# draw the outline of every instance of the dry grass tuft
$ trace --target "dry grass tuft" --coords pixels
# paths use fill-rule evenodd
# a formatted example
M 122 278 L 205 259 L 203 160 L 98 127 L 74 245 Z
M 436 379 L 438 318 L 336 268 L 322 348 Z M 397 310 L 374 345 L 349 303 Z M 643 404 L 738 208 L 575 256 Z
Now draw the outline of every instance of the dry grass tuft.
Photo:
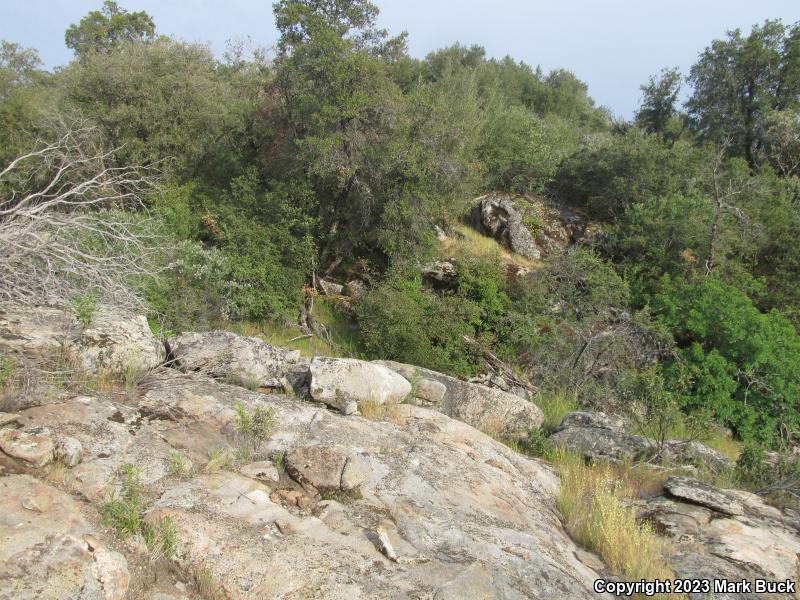
M 227 447 L 223 447 L 212 450 L 208 461 L 204 468 L 204 472 L 209 473 L 215 473 L 224 470 L 230 470 L 233 466 L 235 458 L 233 450 Z
M 637 477 L 628 469 L 602 464 L 586 465 L 581 457 L 561 451 L 556 458 L 561 475 L 561 483 L 557 500 L 557 506 L 562 515 L 568 532 L 581 545 L 597 553 L 613 572 L 630 581 L 673 578 L 674 574 L 665 563 L 665 542 L 658 537 L 649 524 L 638 522 L 635 509 L 628 502 L 637 495 Z
M 449 256 L 467 255 L 488 258 L 493 258 L 497 257 L 504 266 L 516 266 L 530 268 L 541 266 L 541 262 L 533 260 L 507 250 L 493 238 L 481 234 L 473 228 L 462 224 L 453 228 L 464 237 L 449 237 L 442 242 L 442 250 Z
M 209 569 L 203 569 L 194 572 L 194 586 L 199 597 L 205 600 L 223 600 L 228 597 L 223 587 L 215 580 L 213 575 Z
M 731 436 L 720 430 L 715 430 L 710 437 L 702 441 L 707 445 L 723 454 L 735 462 L 739 457 L 742 451 L 742 443 L 736 440 Z
M 399 426 L 405 425 L 406 421 L 403 415 L 402 411 L 397 403 L 392 403 L 382 404 L 376 400 L 367 400 L 359 403 L 358 407 L 360 413 L 363 418 L 373 421 L 387 421 Z
M 381 420 L 383 416 L 383 405 L 377 400 L 371 399 L 359 402 L 358 407 L 360 413 L 363 418 L 370 420 Z

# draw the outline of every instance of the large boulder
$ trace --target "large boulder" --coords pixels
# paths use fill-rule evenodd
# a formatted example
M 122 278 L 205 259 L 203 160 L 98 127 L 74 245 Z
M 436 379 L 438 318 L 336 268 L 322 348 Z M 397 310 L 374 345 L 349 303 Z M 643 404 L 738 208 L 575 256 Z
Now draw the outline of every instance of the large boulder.
M 361 402 L 375 402 L 379 404 L 398 403 L 405 399 L 412 390 L 411 384 L 405 379 L 383 365 L 352 359 L 342 359 L 317 357 L 312 360 L 310 367 L 311 376 L 310 391 L 312 398 L 338 409 L 346 414 L 353 414 Z
M 121 600 L 125 597 L 130 579 L 126 559 L 98 539 L 96 531 L 82 515 L 79 503 L 62 491 L 26 475 L 11 475 L 0 478 L 0 496 L 2 503 L 0 520 L 0 597 L 18 600 L 77 598 L 96 600 Z
M 171 357 L 176 365 L 187 371 L 201 371 L 214 377 L 242 384 L 252 384 L 262 387 L 280 387 L 282 378 L 292 367 L 300 362 L 300 351 L 275 347 L 258 338 L 241 336 L 230 332 L 218 330 L 203 333 L 189 332 L 171 338 L 168 342 Z
M 458 280 L 456 268 L 452 261 L 434 261 L 421 267 L 421 274 L 424 282 L 437 290 L 449 290 L 454 288 L 457 284 Z
M 540 259 L 542 254 L 531 232 L 525 224 L 521 213 L 515 208 L 513 196 L 499 193 L 492 193 L 478 198 L 472 212 L 472 220 L 481 232 L 496 239 L 511 251 L 531 259 Z
M 651 441 L 641 436 L 603 427 L 593 427 L 567 426 L 559 429 L 549 438 L 554 444 L 579 453 L 588 458 L 618 460 L 633 460 L 645 458 L 655 451 Z
M 154 336 L 145 317 L 141 315 L 136 315 L 106 306 L 100 306 L 88 327 L 82 330 L 78 339 L 76 350 L 85 368 L 94 371 L 106 370 L 117 373 L 123 373 L 129 370 L 143 371 L 152 369 L 163 363 L 165 356 L 164 344 Z
M 659 444 L 654 440 L 630 432 L 625 420 L 621 417 L 600 412 L 574 411 L 565 416 L 561 424 L 550 439 L 558 445 L 581 453 L 588 458 L 602 458 L 616 460 L 635 460 L 658 453 Z M 723 454 L 698 441 L 666 440 L 661 448 L 661 458 L 668 462 L 681 462 L 704 467 L 714 472 L 719 472 L 732 468 L 734 463 Z
M 560 430 L 571 428 L 596 428 L 617 431 L 624 431 L 626 426 L 626 422 L 624 418 L 620 416 L 601 412 L 581 411 L 574 411 L 567 414 L 562 421 L 559 427 Z
M 93 374 L 102 371 L 120 374 L 132 370 L 142 371 L 154 368 L 162 363 L 165 357 L 164 345 L 155 338 L 144 316 L 103 305 L 98 307 L 87 327 L 78 322 L 70 308 L 39 306 L 31 307 L 9 302 L 0 305 L 0 349 L 18 352 L 33 358 L 49 358 L 66 350 L 73 360 L 83 369 Z
M 486 433 L 514 438 L 527 436 L 531 429 L 540 427 L 544 418 L 542 411 L 533 403 L 514 394 L 480 384 L 466 382 L 431 370 L 392 361 L 375 361 L 375 363 L 386 367 L 401 375 L 413 384 L 413 398 L 418 405 L 433 409 L 470 425 Z
M 564 206 L 556 205 L 539 197 L 523 196 L 499 192 L 493 192 L 476 199 L 471 215 L 472 224 L 481 232 L 496 239 L 508 249 L 531 259 L 538 259 L 573 244 L 583 235 L 587 228 L 587 222 L 584 216 Z
M 293 449 L 285 455 L 285 462 L 287 473 L 296 481 L 302 485 L 307 485 L 319 491 L 349 491 L 361 485 L 372 473 L 368 463 L 356 455 L 336 446 L 316 444 Z

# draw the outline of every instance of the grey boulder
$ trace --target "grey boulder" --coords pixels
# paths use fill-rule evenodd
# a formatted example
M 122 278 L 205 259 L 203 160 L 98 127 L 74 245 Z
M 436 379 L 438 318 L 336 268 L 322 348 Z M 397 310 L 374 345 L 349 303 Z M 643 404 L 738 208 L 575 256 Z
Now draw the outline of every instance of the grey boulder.
M 486 433 L 515 438 L 527 436 L 531 429 L 540 428 L 544 418 L 542 411 L 533 403 L 514 394 L 480 384 L 466 382 L 431 370 L 392 361 L 376 361 L 376 363 L 392 370 L 410 381 L 414 382 L 414 399 L 416 404 L 432 409 L 468 424 Z
M 79 323 L 69 308 L 42 306 L 29 307 L 10 302 L 0 305 L 0 349 L 15 351 L 34 358 L 49 358 L 65 349 L 74 362 L 88 372 L 95 373 L 102 371 L 120 374 L 132 370 L 144 371 L 152 369 L 163 363 L 165 356 L 164 346 L 152 333 L 145 317 L 106 305 L 99 306 L 86 328 Z
M 179 367 L 188 371 L 200 371 L 217 378 L 240 384 L 254 384 L 261 387 L 278 387 L 282 385 L 281 379 L 292 367 L 300 362 L 300 351 L 275 347 L 258 338 L 241 336 L 231 332 L 218 330 L 203 333 L 191 332 L 182 334 L 169 340 L 169 347 L 172 358 Z
M 310 367 L 311 378 L 310 391 L 312 398 L 338 409 L 346 414 L 352 414 L 357 408 L 358 404 L 365 402 L 375 402 L 379 404 L 398 403 L 405 399 L 411 392 L 412 386 L 406 379 L 382 365 L 354 359 L 341 359 L 317 357 L 312 360 Z

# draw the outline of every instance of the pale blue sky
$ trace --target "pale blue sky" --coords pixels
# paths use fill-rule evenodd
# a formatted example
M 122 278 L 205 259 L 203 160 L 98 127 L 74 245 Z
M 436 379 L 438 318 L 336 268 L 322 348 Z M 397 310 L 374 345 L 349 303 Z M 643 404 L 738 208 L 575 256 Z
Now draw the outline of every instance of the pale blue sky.
M 591 96 L 618 115 L 629 117 L 639 103 L 639 85 L 663 66 L 679 66 L 685 73 L 701 51 L 712 39 L 723 36 L 726 30 L 739 27 L 748 30 L 752 24 L 768 18 L 780 18 L 787 24 L 800 20 L 800 0 L 673 0 L 659 3 L 648 0 L 462 0 L 458 2 L 442 0 L 378 0 L 381 25 L 393 32 L 408 30 L 410 54 L 418 57 L 454 42 L 483 44 L 490 56 L 510 56 L 548 70 L 560 67 L 569 69 L 589 84 Z M 130 10 L 145 10 L 153 16 L 159 32 L 192 41 L 208 42 L 216 53 L 223 52 L 226 40 L 250 36 L 257 46 L 271 46 L 276 39 L 270 0 L 119 0 L 120 5 Z M 72 55 L 62 42 L 66 27 L 102 4 L 102 0 L 0 0 L 0 38 L 37 48 L 48 68 L 68 62 Z

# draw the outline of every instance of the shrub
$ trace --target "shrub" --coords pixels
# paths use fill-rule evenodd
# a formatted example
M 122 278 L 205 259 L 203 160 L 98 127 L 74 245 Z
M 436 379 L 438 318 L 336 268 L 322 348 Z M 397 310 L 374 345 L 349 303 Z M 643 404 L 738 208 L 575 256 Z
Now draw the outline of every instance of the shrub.
M 465 347 L 461 336 L 474 334 L 473 323 L 480 320 L 480 312 L 473 303 L 461 301 L 454 294 L 439 295 L 423 288 L 420 277 L 389 280 L 372 289 L 361 299 L 356 308 L 356 316 L 365 351 L 369 357 L 396 360 L 458 375 L 472 373 L 476 361 L 469 348 Z
M 738 484 L 765 495 L 781 503 L 791 503 L 795 506 L 800 505 L 800 456 L 789 451 L 784 450 L 775 455 L 768 457 L 763 447 L 750 441 L 744 446 L 736 464 L 735 474 Z
M 722 282 L 717 276 L 707 276 L 692 284 L 665 277 L 661 282 L 661 289 L 652 302 L 653 311 L 659 320 L 670 329 L 679 346 L 678 357 L 668 365 L 667 372 L 673 380 L 686 380 L 688 391 L 681 396 L 681 403 L 688 409 L 704 408 L 714 413 L 722 422 L 733 426 L 741 439 L 752 439 L 777 448 L 789 442 L 800 428 L 800 337 L 787 319 L 775 311 L 761 313 L 743 291 Z
M 563 200 L 586 209 L 597 218 L 606 219 L 618 218 L 633 204 L 650 198 L 689 191 L 703 166 L 703 152 L 680 142 L 671 148 L 664 145 L 658 136 L 646 134 L 635 128 L 625 135 L 610 135 L 599 139 L 597 143 L 588 145 L 562 162 L 556 174 L 553 189 Z
M 90 326 L 97 311 L 97 298 L 92 294 L 87 294 L 85 295 L 78 296 L 72 299 L 72 306 L 77 319 L 85 329 Z
M 250 444 L 253 452 L 257 452 L 260 447 L 269 437 L 277 425 L 277 419 L 274 407 L 268 406 L 258 406 L 252 411 L 248 411 L 240 401 L 236 406 L 237 418 L 237 431 L 238 435 Z
M 655 445 L 655 458 L 661 458 L 667 441 L 674 432 L 680 432 L 686 440 L 698 439 L 707 429 L 707 421 L 698 414 L 690 418 L 684 417 L 674 391 L 668 390 L 659 366 L 652 366 L 640 371 L 629 371 L 624 374 L 619 383 L 619 397 L 623 408 L 639 434 L 652 440 Z
M 520 193 L 542 193 L 554 176 L 562 159 L 579 147 L 578 130 L 556 116 L 540 118 L 524 107 L 511 107 L 504 110 L 498 106 L 487 125 L 483 143 L 478 150 L 478 155 L 483 162 L 488 173 L 488 187 L 513 191 Z

